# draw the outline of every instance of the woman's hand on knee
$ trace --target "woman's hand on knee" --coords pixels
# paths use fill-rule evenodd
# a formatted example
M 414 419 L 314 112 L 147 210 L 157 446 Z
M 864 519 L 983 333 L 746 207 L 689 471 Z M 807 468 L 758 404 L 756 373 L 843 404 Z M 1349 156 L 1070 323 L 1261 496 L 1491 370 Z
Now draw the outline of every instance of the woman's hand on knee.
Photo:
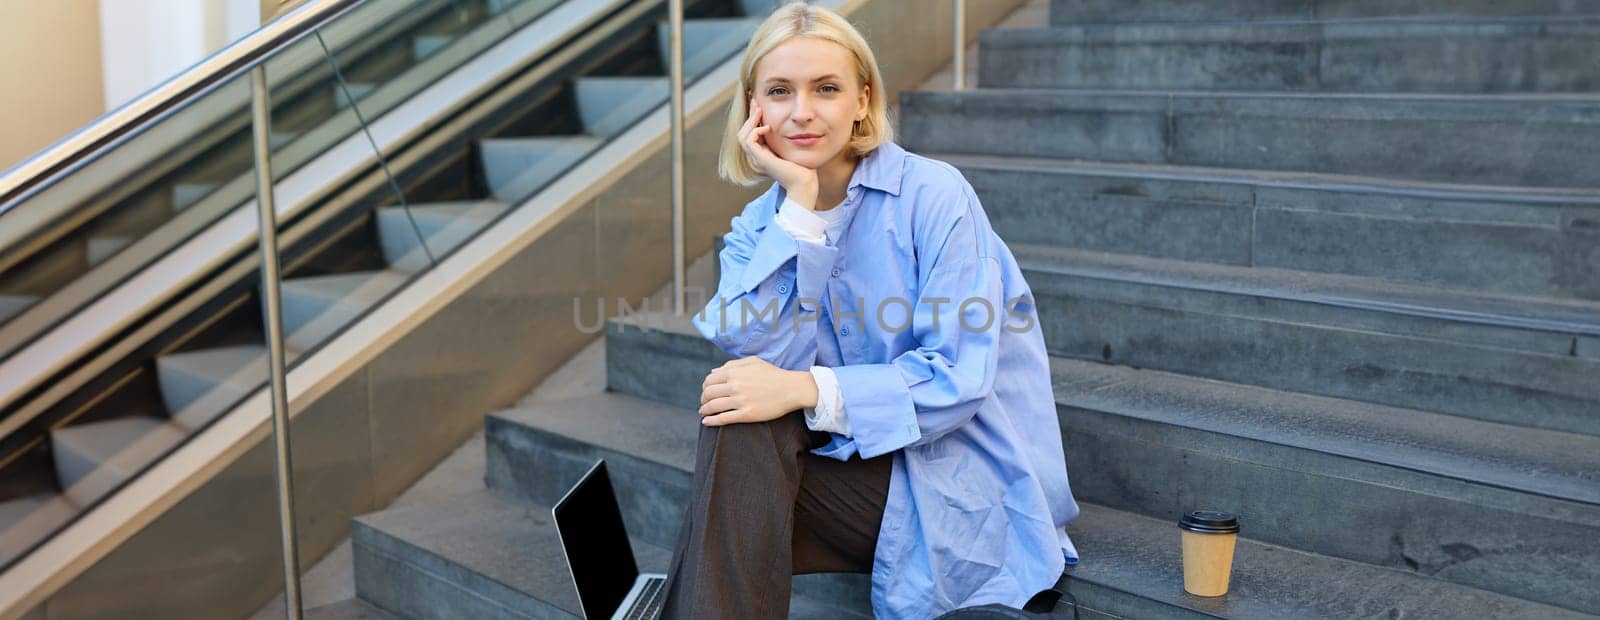
M 815 407 L 818 389 L 809 371 L 790 371 L 775 366 L 760 357 L 747 357 L 730 361 L 711 371 L 703 381 L 700 412 L 702 424 L 709 426 L 721 426 L 729 424 L 763 422 L 775 419 L 802 407 Z

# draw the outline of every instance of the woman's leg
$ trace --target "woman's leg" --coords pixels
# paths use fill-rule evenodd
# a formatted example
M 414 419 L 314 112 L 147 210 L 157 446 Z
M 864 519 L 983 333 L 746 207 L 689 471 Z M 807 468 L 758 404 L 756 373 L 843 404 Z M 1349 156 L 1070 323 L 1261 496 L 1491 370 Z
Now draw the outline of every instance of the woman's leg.
M 813 455 L 808 451 L 825 443 L 827 434 L 810 432 L 798 410 L 770 422 L 701 428 L 692 495 L 686 511 L 668 576 L 665 614 L 666 618 L 786 618 L 793 574 L 813 572 L 870 572 L 893 456 L 843 462 Z

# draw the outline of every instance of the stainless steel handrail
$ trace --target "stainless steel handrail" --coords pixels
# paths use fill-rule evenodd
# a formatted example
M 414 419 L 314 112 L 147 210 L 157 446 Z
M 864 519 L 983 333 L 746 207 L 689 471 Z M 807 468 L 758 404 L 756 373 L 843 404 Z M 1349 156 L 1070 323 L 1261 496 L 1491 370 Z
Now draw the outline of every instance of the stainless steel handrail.
M 257 187 L 257 201 L 261 263 L 262 307 L 267 341 L 272 412 L 276 484 L 285 589 L 285 609 L 288 620 L 299 620 L 303 614 L 300 584 L 299 560 L 293 494 L 293 467 L 285 372 L 285 352 L 280 291 L 282 283 L 278 251 L 276 205 L 271 164 L 270 127 L 270 105 L 265 66 L 259 64 L 251 70 L 253 148 Z
M 211 91 L 269 58 L 278 51 L 366 0 L 310 0 L 305 4 L 219 51 L 193 67 L 153 88 L 132 101 L 104 115 L 43 151 L 0 174 L 0 216 L 4 214 L 58 179 L 75 171 L 101 153 L 136 135 L 141 127 L 160 121 L 183 107 L 186 102 Z
M 684 292 L 686 287 L 685 264 L 684 199 L 684 133 L 683 94 L 684 69 L 683 56 L 683 0 L 670 0 L 669 5 L 670 88 L 671 92 L 670 131 L 672 211 L 673 233 L 673 313 L 681 317 L 685 312 Z
M 965 0 L 954 0 L 953 13 L 953 58 L 952 62 L 953 76 L 953 90 L 960 91 L 965 89 L 965 65 L 964 50 L 966 46 L 965 39 Z

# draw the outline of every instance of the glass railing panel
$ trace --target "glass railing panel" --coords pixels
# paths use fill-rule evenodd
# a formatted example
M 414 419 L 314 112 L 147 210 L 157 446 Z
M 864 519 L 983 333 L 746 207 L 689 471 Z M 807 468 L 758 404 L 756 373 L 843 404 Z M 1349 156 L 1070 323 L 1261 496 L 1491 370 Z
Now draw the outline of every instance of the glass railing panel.
M 370 0 L 360 10 L 399 7 L 415 18 L 404 27 L 387 22 L 390 42 L 380 44 L 333 36 L 356 11 L 302 39 L 265 63 L 272 100 L 271 162 L 278 192 L 278 231 L 285 354 L 291 369 L 426 271 L 665 101 L 665 68 L 659 56 L 659 28 L 652 7 L 636 5 L 628 16 L 587 24 L 589 46 L 567 66 L 531 73 L 552 76 L 498 85 L 508 93 L 466 92 L 451 100 L 449 113 L 472 118 L 450 120 L 448 139 L 399 141 L 375 135 L 373 128 L 451 73 L 563 3 L 552 0 Z M 144 345 L 144 357 L 132 358 L 31 419 L 5 441 L 31 443 L 0 467 L 0 503 L 0 524 L 0 564 L 14 560 L 267 384 L 267 345 L 259 267 L 247 74 L 224 84 L 89 164 L 88 173 L 120 161 L 147 163 L 148 171 L 131 165 L 117 173 L 150 177 L 124 183 L 129 206 L 139 195 L 170 212 L 118 255 L 166 234 L 168 247 L 241 218 L 249 224 L 203 278 L 218 289 L 181 322 Z M 103 468 L 90 459 L 59 463 L 53 438 L 96 428 L 103 421 L 124 429 L 120 435 L 97 435 L 89 442 L 117 454 L 137 446 L 139 458 L 117 462 L 111 484 L 82 485 Z M 360 160 L 328 183 L 338 190 L 294 194 L 301 171 L 317 170 L 332 150 Z M 575 89 L 590 79 L 636 80 L 634 93 L 585 110 Z M 524 67 L 509 65 L 480 76 L 487 86 Z M 42 201 L 72 187 L 69 178 L 29 198 Z M 33 514 L 30 531 L 10 527 L 13 513 Z M 715 42 L 730 36 L 715 28 L 703 31 Z M 602 43 L 620 41 L 624 48 L 604 48 Z
M 85 165 L 75 173 L 12 206 L 0 218 L 0 282 L 0 358 L 6 357 L 180 243 L 252 199 L 253 182 L 248 171 L 247 93 L 237 78 Z M 406 100 L 409 94 L 458 68 L 512 31 L 509 9 L 534 17 L 556 3 L 546 0 L 505 5 L 496 13 L 486 0 L 375 0 L 366 2 L 269 59 L 266 64 L 274 100 L 273 169 L 282 180 L 346 141 L 362 139 L 355 135 L 362 121 L 378 118 Z

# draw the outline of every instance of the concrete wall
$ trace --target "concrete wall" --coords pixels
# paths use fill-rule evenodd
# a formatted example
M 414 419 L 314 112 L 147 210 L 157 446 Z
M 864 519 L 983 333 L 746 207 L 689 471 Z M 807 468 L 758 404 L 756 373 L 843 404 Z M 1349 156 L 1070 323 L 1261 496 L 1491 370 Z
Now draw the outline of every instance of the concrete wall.
M 99 6 L 97 0 L 52 0 L 48 2 L 0 0 L 0 111 L 0 170 L 7 169 L 99 116 L 104 111 L 101 63 Z
M 670 166 L 664 142 L 653 154 L 460 297 L 451 302 L 299 415 L 293 426 L 295 482 L 302 571 L 308 568 L 346 537 L 351 517 L 383 508 L 481 427 L 486 413 L 509 406 L 598 335 L 584 334 L 574 324 L 572 299 L 627 299 L 637 309 L 643 298 L 670 279 Z M 34 610 L 39 618 L 158 617 L 245 617 L 281 591 L 270 439 L 260 444 Z M 917 84 L 949 60 L 950 11 L 947 3 L 928 14 L 926 0 L 869 0 L 850 17 L 873 43 L 894 102 L 900 90 Z M 727 103 L 686 128 L 687 256 L 704 254 L 746 202 L 766 188 L 739 188 L 716 179 L 716 159 Z M 969 8 L 969 37 L 1000 20 L 1023 0 L 988 0 Z M 915 7 L 919 20 L 905 19 Z
M 254 31 L 260 21 L 257 0 L 52 0 L 48 2 L 0 0 L 0 111 L 0 171 L 17 164 L 196 63 L 231 42 Z

